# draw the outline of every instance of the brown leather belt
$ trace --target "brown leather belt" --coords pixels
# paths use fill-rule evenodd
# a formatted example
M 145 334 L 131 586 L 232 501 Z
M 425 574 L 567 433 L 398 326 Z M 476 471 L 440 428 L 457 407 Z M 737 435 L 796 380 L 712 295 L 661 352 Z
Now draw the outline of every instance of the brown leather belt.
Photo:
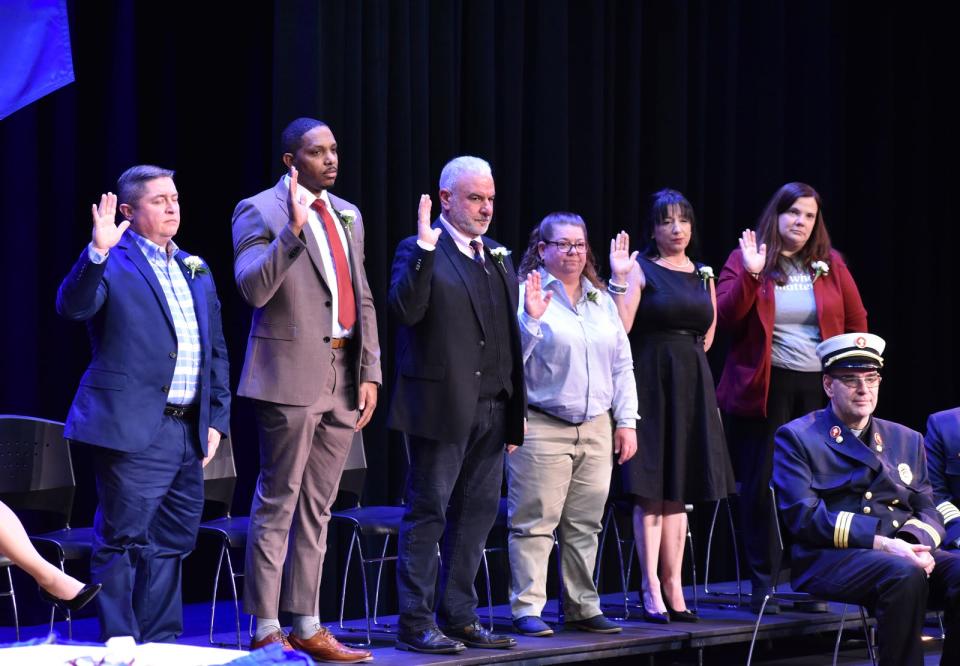
M 350 338 L 332 338 L 331 341 L 331 349 L 341 349 L 347 347 L 350 343 L 352 339 Z

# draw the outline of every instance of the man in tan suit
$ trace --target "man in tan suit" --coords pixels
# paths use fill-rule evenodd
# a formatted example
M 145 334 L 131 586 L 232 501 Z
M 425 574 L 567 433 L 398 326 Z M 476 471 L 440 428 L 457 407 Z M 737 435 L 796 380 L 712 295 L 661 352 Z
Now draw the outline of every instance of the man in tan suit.
M 273 642 L 303 650 L 318 660 L 348 662 L 370 660 L 370 652 L 343 647 L 318 621 L 318 595 L 330 512 L 354 433 L 369 422 L 376 405 L 381 376 L 375 310 L 364 270 L 364 230 L 360 214 L 355 205 L 329 194 L 338 170 L 337 144 L 329 127 L 320 121 L 303 117 L 292 122 L 282 133 L 283 162 L 290 171 L 272 188 L 240 202 L 233 215 L 235 278 L 241 295 L 254 309 L 238 395 L 252 398 L 260 439 L 260 473 L 252 505 L 246 557 L 245 610 L 258 618 L 251 650 Z M 280 609 L 293 614 L 293 627 L 289 637 L 282 631 L 278 618 Z

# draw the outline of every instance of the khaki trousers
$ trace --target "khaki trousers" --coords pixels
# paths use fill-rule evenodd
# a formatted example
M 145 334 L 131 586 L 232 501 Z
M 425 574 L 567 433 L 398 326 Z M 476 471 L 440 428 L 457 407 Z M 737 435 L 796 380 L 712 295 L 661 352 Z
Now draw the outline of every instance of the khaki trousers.
M 511 609 L 513 617 L 540 616 L 546 601 L 546 580 L 554 530 L 558 529 L 564 585 L 564 608 L 566 618 L 574 622 L 601 614 L 598 594 L 592 580 L 604 507 L 608 495 L 613 462 L 613 425 L 609 414 L 605 413 L 576 427 L 542 413 L 530 411 L 524 444 L 507 457 L 509 549 L 511 576 Z

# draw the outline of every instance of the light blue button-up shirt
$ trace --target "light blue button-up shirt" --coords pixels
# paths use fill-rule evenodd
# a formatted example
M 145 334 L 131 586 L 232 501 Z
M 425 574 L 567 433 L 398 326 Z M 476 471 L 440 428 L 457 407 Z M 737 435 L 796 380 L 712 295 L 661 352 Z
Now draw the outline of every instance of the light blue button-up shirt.
M 617 427 L 636 428 L 638 402 L 632 355 L 628 339 L 612 299 L 602 290 L 595 288 L 586 278 L 581 278 L 583 296 L 577 304 L 571 304 L 562 283 L 541 268 L 542 289 L 553 291 L 552 300 L 539 321 L 527 315 L 523 306 L 525 285 L 521 285 L 520 303 L 518 312 L 528 400 L 531 405 L 566 421 L 577 423 L 589 420 L 611 409 Z

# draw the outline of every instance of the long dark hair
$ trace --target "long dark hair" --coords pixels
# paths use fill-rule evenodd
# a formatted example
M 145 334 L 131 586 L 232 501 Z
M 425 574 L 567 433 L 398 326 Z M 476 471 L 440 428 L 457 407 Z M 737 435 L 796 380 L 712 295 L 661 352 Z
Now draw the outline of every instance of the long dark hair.
M 651 197 L 651 203 L 648 215 L 645 219 L 641 231 L 641 237 L 645 242 L 641 249 L 641 255 L 650 258 L 656 258 L 661 256 L 654 237 L 654 232 L 657 226 L 663 223 L 669 216 L 671 207 L 678 208 L 681 216 L 691 222 L 691 235 L 687 250 L 687 256 L 695 255 L 697 246 L 696 222 L 693 207 L 680 191 L 667 188 L 654 193 Z
M 582 273 L 596 288 L 603 289 L 605 284 L 598 275 L 595 256 L 590 245 L 586 224 L 580 215 L 569 212 L 552 212 L 544 217 L 542 221 L 532 229 L 530 236 L 528 246 L 518 266 L 518 279 L 521 283 L 526 280 L 527 274 L 543 266 L 543 262 L 539 254 L 539 242 L 554 240 L 554 231 L 556 226 L 569 225 L 580 227 L 583 231 L 586 244 L 586 261 Z
M 783 244 L 779 231 L 779 215 L 787 211 L 800 198 L 813 198 L 817 205 L 817 214 L 812 232 L 804 246 L 792 256 L 806 266 L 817 260 L 828 261 L 832 247 L 823 216 L 820 194 L 811 186 L 801 182 L 792 182 L 784 185 L 775 193 L 766 206 L 758 221 L 756 230 L 757 244 L 765 243 L 767 247 L 766 262 L 759 279 L 764 280 L 769 277 L 781 286 L 787 283 L 787 258 L 781 255 Z

